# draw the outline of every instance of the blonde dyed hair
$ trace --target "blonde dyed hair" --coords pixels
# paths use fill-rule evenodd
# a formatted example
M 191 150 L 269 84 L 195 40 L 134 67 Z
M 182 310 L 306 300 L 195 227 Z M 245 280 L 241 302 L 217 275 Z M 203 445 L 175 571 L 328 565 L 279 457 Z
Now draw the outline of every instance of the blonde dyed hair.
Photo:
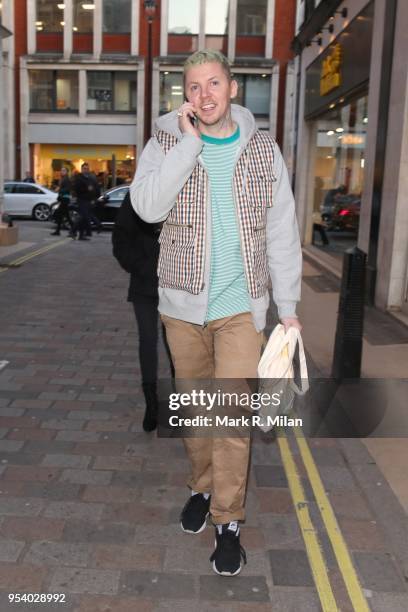
M 230 65 L 228 59 L 220 52 L 215 50 L 207 49 L 203 49 L 205 50 L 198 51 L 189 56 L 185 61 L 183 67 L 183 75 L 185 81 L 186 72 L 191 68 L 200 65 L 214 62 L 220 64 L 229 81 L 231 81 L 231 72 Z

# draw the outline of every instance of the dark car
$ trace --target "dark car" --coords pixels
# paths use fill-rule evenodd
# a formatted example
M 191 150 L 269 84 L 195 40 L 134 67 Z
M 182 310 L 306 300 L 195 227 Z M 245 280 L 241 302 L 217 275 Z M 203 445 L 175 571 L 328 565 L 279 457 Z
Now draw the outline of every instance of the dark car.
M 99 219 L 103 227 L 113 227 L 119 209 L 129 189 L 129 185 L 121 185 L 110 189 L 98 198 L 95 205 L 92 209 L 92 213 Z M 75 198 L 73 198 L 69 206 L 71 219 L 75 222 L 78 217 L 78 210 Z M 52 207 L 52 220 L 55 221 L 55 214 L 58 208 L 59 202 Z
M 351 194 L 349 194 L 340 199 L 342 201 L 337 202 L 333 209 L 331 218 L 328 224 L 328 229 L 340 231 L 357 231 L 359 225 L 360 209 L 361 201 L 360 196 Z

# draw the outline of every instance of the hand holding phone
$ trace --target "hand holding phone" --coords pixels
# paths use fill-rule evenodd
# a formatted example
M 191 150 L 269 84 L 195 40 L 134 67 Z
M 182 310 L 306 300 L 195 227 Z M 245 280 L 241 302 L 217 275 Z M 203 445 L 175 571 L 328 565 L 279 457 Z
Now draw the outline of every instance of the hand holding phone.
M 182 133 L 189 133 L 196 136 L 200 138 L 200 133 L 196 126 L 197 126 L 197 120 L 195 108 L 193 104 L 189 102 L 185 102 L 178 110 L 179 127 Z

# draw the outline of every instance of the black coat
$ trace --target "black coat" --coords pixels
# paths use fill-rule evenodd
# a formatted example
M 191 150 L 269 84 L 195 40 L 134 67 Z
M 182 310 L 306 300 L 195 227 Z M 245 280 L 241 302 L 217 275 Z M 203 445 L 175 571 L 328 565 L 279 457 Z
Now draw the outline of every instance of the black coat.
M 125 198 L 117 215 L 112 235 L 113 254 L 123 269 L 131 274 L 128 295 L 128 301 L 135 301 L 138 295 L 158 297 L 158 289 L 157 266 L 159 254 L 158 238 L 161 230 L 161 224 L 149 224 L 140 219 L 132 207 L 129 192 Z
M 76 194 L 78 201 L 91 203 L 95 201 L 99 197 L 100 193 L 100 188 L 96 178 L 93 174 L 84 175 L 83 173 L 78 173 L 80 174 L 75 175 L 73 182 L 73 189 Z

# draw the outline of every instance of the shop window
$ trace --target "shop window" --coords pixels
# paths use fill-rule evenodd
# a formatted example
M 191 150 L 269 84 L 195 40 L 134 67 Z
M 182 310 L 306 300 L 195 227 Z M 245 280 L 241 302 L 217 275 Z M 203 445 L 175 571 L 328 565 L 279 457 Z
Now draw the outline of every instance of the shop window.
M 88 84 L 87 107 L 88 112 L 136 112 L 137 104 L 136 94 L 137 90 L 136 81 L 136 72 L 122 72 L 94 71 L 87 71 L 87 78 Z
M 63 11 L 64 5 L 56 2 L 51 2 L 48 0 L 37 0 L 36 7 L 36 28 L 37 32 L 52 33 L 63 32 Z
M 206 36 L 205 43 L 205 47 L 221 51 L 225 54 L 227 54 L 227 45 L 229 0 L 206 0 L 205 9 L 205 32 Z
M 92 0 L 89 0 L 89 2 L 85 2 L 82 0 L 73 0 L 73 32 L 80 34 L 87 34 L 92 33 L 93 29 L 93 17 L 94 13 L 95 5 Z
M 188 54 L 197 50 L 198 46 L 199 21 L 200 7 L 200 0 L 169 0 L 168 5 L 168 50 L 169 54 Z
M 246 107 L 257 117 L 269 117 L 270 107 L 270 89 L 271 85 L 269 75 L 265 75 L 249 74 L 245 75 L 241 74 L 234 74 L 233 77 L 238 83 L 238 96 L 232 101 Z
M 78 72 L 74 71 L 33 70 L 29 70 L 30 110 L 32 112 L 58 111 L 69 112 L 78 110 Z
M 131 0 L 103 0 L 103 33 L 130 33 L 131 19 Z
M 265 35 L 266 28 L 267 6 L 267 0 L 238 0 L 237 5 L 237 36 L 254 36 Z
M 183 93 L 183 77 L 182 73 L 170 72 L 160 72 L 160 114 L 164 114 L 180 107 L 184 100 Z
M 344 250 L 356 244 L 359 224 L 361 198 L 364 185 L 365 167 L 366 136 L 368 120 L 367 113 L 368 97 L 364 96 L 342 107 L 335 108 L 320 117 L 316 122 L 314 181 L 312 211 L 316 244 L 335 254 L 341 254 Z M 327 241 L 322 240 L 320 227 L 324 227 Z

